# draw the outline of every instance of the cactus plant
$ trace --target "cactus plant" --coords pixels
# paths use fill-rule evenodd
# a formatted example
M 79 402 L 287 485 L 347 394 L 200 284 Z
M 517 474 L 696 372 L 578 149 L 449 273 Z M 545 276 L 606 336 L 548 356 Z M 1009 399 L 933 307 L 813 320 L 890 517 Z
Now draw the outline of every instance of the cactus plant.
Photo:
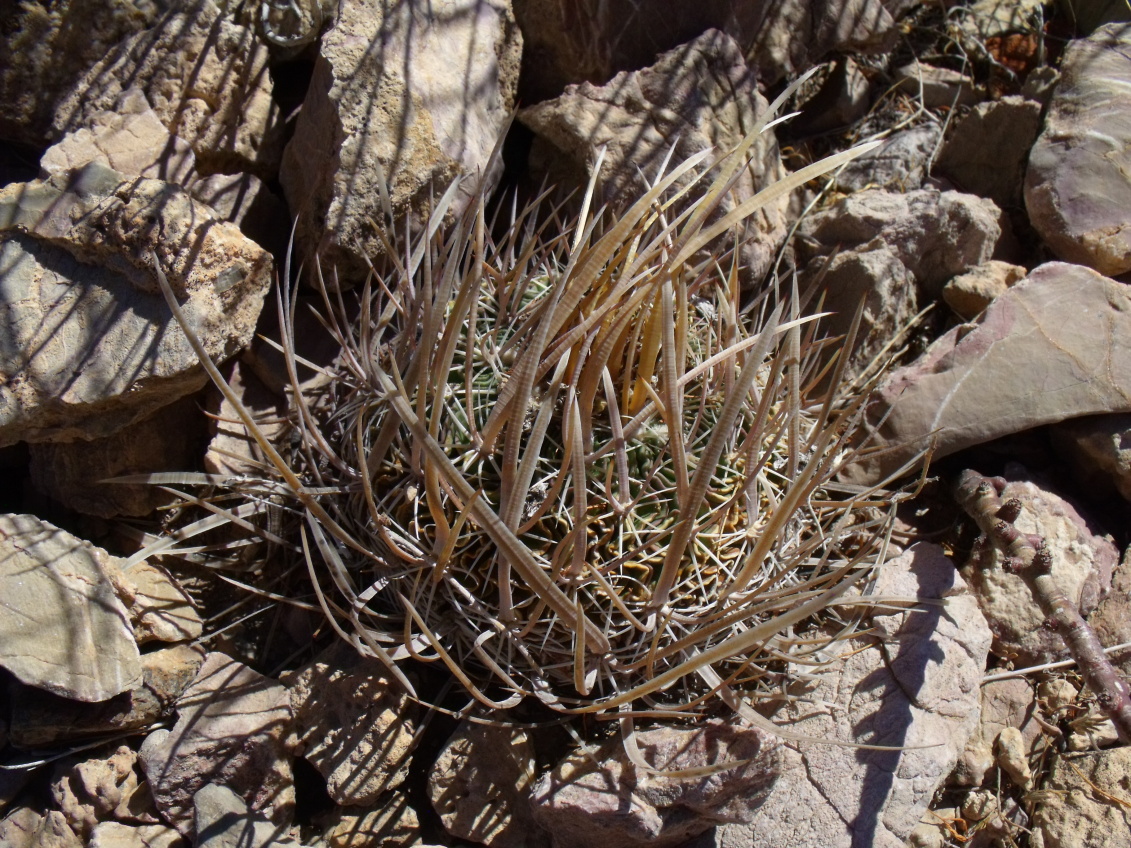
M 197 500 L 215 514 L 161 543 L 168 548 L 224 521 L 264 528 L 267 514 L 290 518 L 257 532 L 296 552 L 309 572 L 319 605 L 335 631 L 413 691 L 402 665 L 409 659 L 442 663 L 477 702 L 498 711 L 532 697 L 561 712 L 695 714 L 718 697 L 748 716 L 747 702 L 770 695 L 789 674 L 826 663 L 825 647 L 853 632 L 862 600 L 845 595 L 883 558 L 893 500 L 882 491 L 838 488 L 833 476 L 855 454 L 851 442 L 865 397 L 859 382 L 847 381 L 836 348 L 852 341 L 821 339 L 817 318 L 801 316 L 801 297 L 774 287 L 754 297 L 741 292 L 735 250 L 719 249 L 733 227 L 764 204 L 868 149 L 865 145 L 809 166 L 722 214 L 718 207 L 760 126 L 738 148 L 711 161 L 708 150 L 673 167 L 628 209 L 592 211 L 593 184 L 575 215 L 545 212 L 545 199 L 491 222 L 482 193 L 452 225 L 444 225 L 458 183 L 438 200 L 425 230 L 387 244 L 385 263 L 357 293 L 341 293 L 321 281 L 323 321 L 342 349 L 320 394 L 309 398 L 299 389 L 291 327 L 296 300 L 292 289 L 279 295 L 283 349 L 294 384 L 293 438 L 286 448 L 268 442 L 211 362 L 201 358 L 261 446 L 264 472 L 258 479 L 180 478 L 221 485 L 221 497 Z M 167 299 L 191 340 L 196 335 L 165 286 Z

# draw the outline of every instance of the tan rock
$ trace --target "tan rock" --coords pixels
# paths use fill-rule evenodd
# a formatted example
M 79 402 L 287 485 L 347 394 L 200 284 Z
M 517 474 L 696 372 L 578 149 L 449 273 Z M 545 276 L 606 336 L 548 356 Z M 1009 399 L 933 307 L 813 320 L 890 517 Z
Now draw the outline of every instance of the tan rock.
M 128 36 L 110 50 L 76 83 L 57 108 L 52 128 L 57 137 L 92 124 L 99 113 L 119 111 L 134 89 L 139 89 L 170 132 L 186 141 L 194 151 L 199 169 L 208 172 L 250 171 L 264 177 L 274 176 L 281 154 L 283 119 L 271 96 L 268 49 L 253 30 L 228 17 L 213 3 L 201 2 L 188 9 L 176 5 L 149 28 Z
M 1028 759 L 1029 754 L 1028 747 L 1020 730 L 1014 727 L 1007 727 L 1000 732 L 995 743 L 998 765 L 1021 790 L 1026 791 L 1031 790 L 1033 783 L 1033 775 L 1029 766 Z
M 895 70 L 894 74 L 897 90 L 913 98 L 921 99 L 923 106 L 929 109 L 960 106 L 970 106 L 979 102 L 984 96 L 984 92 L 977 87 L 973 79 L 957 71 L 920 62 L 916 60 Z
M 187 843 L 177 831 L 160 824 L 154 824 L 133 826 L 117 822 L 101 822 L 94 827 L 87 848 L 186 848 Z
M 87 124 L 69 133 L 45 151 L 40 160 L 41 176 L 47 177 L 65 173 L 95 161 L 126 175 L 141 176 L 185 186 L 196 173 L 195 156 L 190 145 L 172 133 L 149 104 L 143 92 L 137 88 L 131 88 L 124 92 L 116 110 L 92 113 Z
M 398 792 L 380 803 L 375 808 L 364 812 L 348 807 L 338 807 L 325 822 L 322 839 L 327 848 L 368 848 L 377 844 L 384 848 L 425 848 L 420 843 L 420 823 L 416 812 L 408 803 L 403 794 Z
M 236 224 L 250 239 L 281 256 L 290 228 L 290 217 L 281 201 L 252 173 L 221 174 L 201 173 L 196 167 L 196 156 L 188 143 L 170 131 L 139 88 L 134 87 L 124 92 L 116 110 L 94 113 L 85 119 L 86 125 L 68 133 L 45 152 L 40 161 L 41 176 L 57 175 L 95 161 L 126 175 L 158 179 L 184 187 L 198 200 L 214 209 L 218 218 Z
M 151 265 L 155 254 L 210 356 L 219 361 L 233 354 L 250 340 L 271 278 L 271 257 L 181 189 L 160 181 L 125 177 L 94 162 L 75 173 L 0 189 L 0 334 L 0 370 L 7 380 L 0 386 L 0 443 L 103 437 L 202 387 L 205 378 L 187 339 L 177 327 L 156 285 Z
M 788 705 L 773 718 L 792 732 L 829 740 L 911 747 L 898 752 L 855 749 L 813 742 L 782 746 L 782 773 L 752 824 L 721 826 L 717 839 L 719 848 L 843 848 L 865 845 L 875 848 L 901 848 L 924 814 L 935 792 L 952 769 L 977 722 L 978 695 L 991 635 L 972 595 L 940 547 L 920 542 L 881 568 L 874 592 L 885 597 L 944 598 L 945 607 L 925 606 L 906 612 L 885 611 L 873 619 L 877 635 L 836 646 L 845 656 L 806 693 L 811 702 Z
M 139 687 L 96 704 L 82 703 L 28 687 L 12 692 L 11 739 L 17 745 L 27 748 L 44 747 L 83 740 L 92 735 L 112 735 L 123 731 L 143 729 L 171 716 L 173 704 L 194 678 L 203 660 L 204 650 L 196 646 L 180 645 L 147 653 L 141 656 L 142 683 Z
M 1005 293 L 1008 289 L 1026 276 L 1026 268 L 997 260 L 991 260 L 955 277 L 944 285 L 942 292 L 943 299 L 959 317 L 965 320 L 971 320 L 985 310 L 994 299 Z
M 991 199 L 1003 209 L 1020 210 L 1022 206 L 1022 191 L 1029 151 L 1041 128 L 1041 103 L 1020 97 L 1006 97 L 997 101 L 978 104 L 957 123 L 940 152 L 936 171 L 950 178 L 963 191 Z
M 981 786 L 986 774 L 995 764 L 994 742 L 1005 728 L 1021 729 L 1023 742 L 1028 748 L 1042 731 L 1040 725 L 1031 717 L 1036 703 L 1030 682 L 1022 678 L 1011 678 L 989 682 L 981 686 L 979 719 L 977 728 L 968 740 L 955 770 L 953 778 L 956 784 L 966 786 Z
M 110 818 L 119 819 L 132 819 L 131 804 L 139 790 L 139 780 L 134 768 L 137 758 L 136 752 L 122 744 L 111 756 L 104 758 L 89 758 L 76 763 L 64 763 L 56 766 L 50 790 L 55 803 L 66 818 L 73 831 L 84 839 L 88 839 L 97 823 Z
M 1097 787 L 1105 792 L 1119 792 L 1131 782 L 1131 746 L 1092 753 L 1060 756 L 1054 761 L 1039 802 L 1034 811 L 1033 823 L 1037 831 L 1034 841 L 1041 848 L 1122 848 L 1131 843 L 1131 818 L 1126 807 L 1115 803 L 1097 792 Z
M 1123 559 L 1113 575 L 1111 592 L 1101 602 L 1098 608 L 1089 618 L 1089 622 L 1104 645 L 1116 645 L 1131 642 L 1131 548 L 1124 552 Z M 1124 649 L 1108 654 L 1115 666 L 1120 669 L 1125 676 L 1131 678 L 1131 649 Z
M 654 62 L 657 55 L 692 40 L 709 28 L 720 29 L 742 45 L 757 68 L 759 82 L 770 86 L 785 77 L 793 77 L 820 63 L 827 54 L 875 53 L 891 50 L 898 35 L 891 4 L 870 0 L 839 0 L 830 3 L 806 0 L 736 3 L 725 0 L 704 0 L 692 4 L 683 0 L 655 0 L 645 5 L 633 3 L 610 4 L 592 0 L 565 5 L 555 0 L 523 0 L 514 6 L 525 39 L 522 101 L 534 103 L 560 95 L 566 86 L 587 81 L 602 84 L 621 71 L 646 67 Z
M 835 173 L 836 186 L 839 191 L 849 194 L 871 188 L 880 188 L 901 192 L 908 192 L 922 188 L 930 166 L 932 157 L 942 134 L 942 127 L 936 122 L 930 121 L 892 134 L 876 149 L 849 162 Z
M 418 233 L 432 198 L 440 196 L 458 177 L 497 182 L 501 162 L 492 163 L 488 173 L 488 160 L 515 100 L 520 38 L 507 0 L 442 0 L 423 6 L 381 4 L 366 0 L 343 1 L 336 24 L 323 34 L 311 82 L 279 175 L 287 198 L 298 217 L 296 235 L 299 252 L 312 270 L 315 257 L 345 285 L 364 279 L 368 269 L 360 254 L 380 255 L 383 245 L 372 229 L 373 221 L 402 228 L 405 214 L 411 214 Z M 378 185 L 387 180 L 394 221 L 386 223 Z
M 62 813 L 55 810 L 48 811 L 45 815 L 38 812 L 29 807 L 20 807 L 10 812 L 0 823 L 0 844 L 8 848 L 82 848 L 83 842 L 71 829 Z
M 263 452 L 250 434 L 235 408 L 221 392 L 209 392 L 209 411 L 212 415 L 214 431 L 204 458 L 204 467 L 207 473 L 232 476 L 248 475 L 257 476 L 262 475 Z M 268 389 L 247 364 L 238 360 L 233 366 L 228 382 L 246 410 L 250 411 L 261 431 L 269 440 L 274 441 L 286 429 L 287 413 L 284 397 Z
M 141 684 L 140 655 L 131 631 L 127 611 L 99 561 L 96 547 L 31 515 L 0 515 L 0 593 L 5 601 L 0 606 L 0 663 L 24 683 L 84 702 L 102 701 Z
M 534 822 L 527 797 L 535 778 L 535 750 L 525 731 L 519 728 L 484 725 L 463 721 L 448 740 L 432 768 L 428 783 L 429 797 L 445 828 L 451 835 L 496 848 L 519 848 L 536 844 L 538 827 Z
M 341 805 L 372 805 L 385 792 L 400 785 L 406 777 L 414 738 L 414 711 L 406 695 L 388 676 L 384 666 L 376 660 L 361 658 L 347 646 L 335 645 L 319 660 L 301 672 L 284 677 L 295 718 L 298 752 L 326 778 L 328 793 Z
M 1052 430 L 1058 447 L 1071 456 L 1074 474 L 1090 487 L 1098 484 L 1109 491 L 1113 489 L 1131 503 L 1131 413 L 1090 416 L 1062 422 Z
M 530 796 L 535 819 L 550 835 L 555 848 L 601 845 L 675 847 L 723 822 L 749 822 L 770 793 L 778 776 L 780 753 L 776 738 L 735 718 L 728 722 L 712 721 L 696 726 L 660 726 L 634 733 L 643 759 L 660 772 L 645 772 L 630 762 L 619 738 L 593 751 L 578 751 L 566 757 L 535 783 Z M 710 768 L 734 761 L 734 767 L 710 772 Z
M 950 279 L 990 260 L 1002 237 L 1003 221 L 1001 210 L 990 200 L 958 192 L 926 189 L 904 193 L 871 189 L 848 196 L 827 209 L 806 217 L 797 230 L 802 239 L 801 252 L 814 271 L 813 263 L 840 250 L 860 253 L 884 250 L 896 255 L 920 285 L 922 296 L 927 299 L 938 297 L 944 284 Z
M 30 0 L 11 7 L 0 41 L 0 86 L 0 136 L 40 147 L 53 140 L 51 128 L 55 107 L 79 78 L 127 36 L 151 26 L 160 14 L 158 5 L 125 0 Z
M 1008 482 L 1002 494 L 1003 501 L 1016 497 L 1023 505 L 1015 525 L 1020 532 L 1043 537 L 1053 558 L 1051 572 L 1059 588 L 1084 616 L 1088 616 L 1111 589 L 1112 576 L 1119 559 L 1119 553 L 1110 538 L 1096 534 L 1072 505 L 1056 494 L 1026 479 L 1025 470 L 1017 466 L 1006 470 Z M 1003 555 L 995 549 L 978 548 L 962 568 L 963 575 L 974 591 L 994 634 L 993 653 L 1025 665 L 1046 663 L 1068 658 L 1063 638 L 1053 628 L 1042 626 L 1046 617 L 1023 579 L 1002 567 Z
M 189 597 L 164 567 L 143 560 L 118 570 L 122 580 L 117 581 L 120 596 L 128 603 L 135 638 L 139 645 L 152 641 L 179 642 L 200 637 L 203 627 L 202 622 Z

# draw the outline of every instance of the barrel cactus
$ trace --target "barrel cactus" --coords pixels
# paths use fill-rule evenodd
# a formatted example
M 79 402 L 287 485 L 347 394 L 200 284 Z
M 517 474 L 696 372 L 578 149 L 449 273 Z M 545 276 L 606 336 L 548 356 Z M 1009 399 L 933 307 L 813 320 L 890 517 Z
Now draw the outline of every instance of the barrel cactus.
M 211 363 L 204 363 L 264 452 L 262 476 L 198 481 L 220 486 L 209 519 L 177 533 L 169 546 L 224 521 L 254 527 L 308 570 L 317 603 L 336 632 L 363 654 L 377 658 L 412 692 L 405 665 L 412 660 L 442 663 L 476 701 L 501 711 L 530 698 L 565 713 L 697 714 L 716 699 L 752 718 L 750 703 L 778 691 L 788 676 L 828 662 L 828 644 L 852 633 L 864 601 L 849 588 L 862 585 L 883 555 L 893 501 L 885 493 L 838 487 L 833 476 L 855 455 L 852 440 L 863 405 L 860 383 L 843 380 L 842 340 L 826 340 L 794 291 L 743 292 L 726 233 L 764 204 L 862 152 L 857 148 L 793 174 L 722 215 L 718 205 L 754 136 L 723 157 L 704 152 L 657 177 L 651 189 L 628 209 L 593 211 L 591 190 L 568 220 L 535 204 L 491 221 L 482 195 L 452 224 L 444 223 L 456 185 L 437 201 L 428 227 L 387 246 L 384 264 L 359 291 L 342 293 L 324 284 L 322 319 L 342 349 L 316 396 L 299 391 L 290 325 L 295 298 L 281 294 L 282 347 L 296 382 L 290 440 L 269 442 Z M 191 339 L 192 328 L 167 290 L 167 298 Z

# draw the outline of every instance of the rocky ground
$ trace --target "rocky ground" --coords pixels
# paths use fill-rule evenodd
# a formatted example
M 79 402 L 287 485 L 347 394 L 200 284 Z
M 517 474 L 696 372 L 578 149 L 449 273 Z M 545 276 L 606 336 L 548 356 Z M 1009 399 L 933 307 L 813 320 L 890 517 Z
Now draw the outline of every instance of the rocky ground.
M 951 492 L 964 468 L 990 476 L 1022 509 L 1007 522 L 1048 546 L 1052 579 L 1107 647 L 1131 641 L 1131 28 L 1124 2 L 837 0 L 733 3 L 459 0 L 425 3 L 26 0 L 5 13 L 0 42 L 0 697 L 0 846 L 29 846 L 529 846 L 1009 846 L 1098 848 L 1131 844 L 1131 755 L 1014 564 L 986 544 Z M 793 277 L 822 291 L 834 333 L 865 303 L 852 362 L 896 361 L 871 399 L 872 443 L 891 447 L 844 473 L 850 483 L 874 483 L 931 449 L 930 477 L 900 515 L 898 554 L 880 571 L 875 592 L 928 602 L 876 610 L 870 631 L 844 644 L 844 660 L 773 717 L 779 726 L 846 745 L 770 740 L 725 722 L 639 731 L 637 740 L 681 776 L 638 774 L 618 740 L 576 751 L 577 729 L 552 723 L 482 724 L 418 707 L 391 682 L 384 667 L 334 640 L 317 609 L 279 605 L 255 552 L 220 580 L 193 558 L 135 557 L 141 543 L 187 511 L 166 488 L 105 479 L 163 472 L 233 473 L 248 456 L 246 435 L 169 314 L 153 269 L 163 272 L 214 361 L 267 428 L 287 415 L 288 374 L 270 341 L 280 335 L 272 291 L 291 233 L 297 261 L 318 255 L 343 289 L 361 281 L 394 221 L 417 220 L 458 175 L 527 197 L 544 183 L 582 187 L 599 160 L 602 200 L 633 199 L 663 160 L 736 145 L 790 80 L 816 67 L 789 107 L 800 114 L 761 136 L 729 206 L 824 155 L 875 139 L 879 148 L 766 207 L 748 224 L 744 285 Z M 300 354 L 315 364 L 333 359 L 333 342 L 304 312 L 295 333 Z M 720 776 L 702 768 L 722 752 L 746 763 Z M 442 703 L 446 681 L 424 669 L 419 684 Z M 1131 675 L 1131 648 L 1109 652 L 1118 670 Z

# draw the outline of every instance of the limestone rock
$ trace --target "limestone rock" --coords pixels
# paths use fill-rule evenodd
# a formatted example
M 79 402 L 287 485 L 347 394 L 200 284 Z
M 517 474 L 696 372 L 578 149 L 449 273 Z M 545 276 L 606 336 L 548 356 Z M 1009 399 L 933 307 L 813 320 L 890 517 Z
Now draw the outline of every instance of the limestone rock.
M 381 254 L 382 243 L 372 228 L 372 220 L 402 230 L 406 214 L 411 214 L 419 232 L 428 203 L 465 175 L 493 186 L 500 174 L 501 161 L 487 162 L 514 103 L 520 40 L 507 0 L 442 0 L 424 6 L 409 4 L 386 5 L 368 0 L 347 0 L 341 4 L 337 23 L 323 34 L 310 86 L 284 157 L 279 180 L 297 217 L 296 243 L 309 268 L 318 256 L 324 269 L 335 271 L 343 286 L 363 279 L 368 270 L 359 253 Z M 387 181 L 394 220 L 386 222 L 378 186 Z M 469 198 L 465 185 L 455 211 Z
M 159 824 L 140 825 L 136 826 L 115 822 L 101 822 L 94 827 L 87 848 L 187 848 L 187 844 L 183 837 L 175 830 Z
M 9 813 L 0 823 L 0 844 L 8 848 L 83 848 L 83 842 L 70 828 L 61 812 L 54 810 L 42 814 L 29 807 L 20 807 Z
M 810 216 L 799 228 L 806 255 L 827 256 L 838 247 L 843 251 L 890 250 L 916 278 L 926 298 L 935 298 L 949 279 L 989 260 L 1002 236 L 1001 211 L 989 200 L 955 192 L 920 190 L 902 194 L 877 190 L 867 190 L 845 198 L 829 209 Z
M 920 542 L 882 568 L 874 592 L 883 596 L 942 598 L 945 607 L 925 606 L 909 612 L 890 612 L 874 617 L 880 639 L 853 640 L 844 646 L 846 659 L 832 667 L 806 695 L 812 702 L 792 705 L 775 714 L 774 721 L 794 733 L 849 742 L 899 746 L 934 746 L 900 751 L 877 751 L 801 742 L 782 748 L 782 774 L 752 824 L 721 827 L 713 843 L 724 848 L 843 848 L 865 845 L 875 848 L 902 848 L 941 782 L 948 776 L 977 722 L 978 693 L 991 636 L 973 597 L 966 591 L 962 579 L 938 546 Z M 831 709 L 814 706 L 829 701 Z
M 114 576 L 119 595 L 127 603 L 136 641 L 140 645 L 151 641 L 178 642 L 199 637 L 202 632 L 202 622 L 189 597 L 164 567 L 143 560 L 130 566 L 120 568 Z
M 327 848 L 369 848 L 378 844 L 382 848 L 427 848 L 420 843 L 420 823 L 416 811 L 410 806 L 402 793 L 396 792 L 372 809 L 363 812 L 356 808 L 338 807 L 323 823 L 322 841 Z
M 246 236 L 277 255 L 282 255 L 290 228 L 290 218 L 283 203 L 252 173 L 220 174 L 200 173 L 191 145 L 172 133 L 150 105 L 142 91 L 135 87 L 123 93 L 116 110 L 91 114 L 86 119 L 86 125 L 68 133 L 45 152 L 40 161 L 41 176 L 45 178 L 98 162 L 125 175 L 160 179 L 186 188 L 193 197 L 214 209 L 218 219 L 236 224 Z
M 922 100 L 923 106 L 929 109 L 960 106 L 970 106 L 979 102 L 984 95 L 971 78 L 959 72 L 945 68 L 929 65 L 916 60 L 895 70 L 896 89 L 911 97 Z
M 747 57 L 758 66 L 759 81 L 768 85 L 798 74 L 820 62 L 828 54 L 885 52 L 893 47 L 898 36 L 890 1 L 868 0 L 755 0 L 742 3 L 714 0 L 692 3 L 676 0 L 641 4 L 623 0 L 610 3 L 593 0 L 563 5 L 555 0 L 517 0 L 514 11 L 524 36 L 522 101 L 534 103 L 560 95 L 567 85 L 589 81 L 600 86 L 618 73 L 648 66 L 661 54 L 713 28 L 722 30 L 744 46 Z
M 1089 618 L 1089 622 L 1104 645 L 1113 645 L 1131 642 L 1131 549 L 1128 549 L 1113 576 L 1111 591 L 1101 602 L 1098 608 Z M 1131 648 L 1108 654 L 1114 665 L 1121 670 L 1125 677 L 1131 678 Z
M 341 805 L 373 805 L 381 794 L 400 785 L 406 777 L 414 734 L 413 710 L 406 694 L 389 677 L 380 661 L 360 657 L 345 645 L 335 645 L 315 663 L 298 673 L 284 677 L 293 711 L 299 753 L 326 778 L 328 793 Z
M 981 688 L 979 719 L 977 728 L 968 740 L 951 781 L 964 786 L 981 786 L 986 774 L 995 763 L 994 744 L 1000 733 L 1007 728 L 1020 730 L 1025 746 L 1030 746 L 1043 730 L 1033 717 L 1036 697 L 1028 680 L 1021 678 L 1009 678 L 986 683 Z
M 696 39 L 660 56 L 656 64 L 639 71 L 619 74 L 602 87 L 585 83 L 569 87 L 561 97 L 524 109 L 518 117 L 537 134 L 530 156 L 532 172 L 544 175 L 549 184 L 581 188 L 587 183 L 599 149 L 606 149 L 599 177 L 605 203 L 625 205 L 642 195 L 675 145 L 672 161 L 678 162 L 709 147 L 723 151 L 738 144 L 767 110 L 767 101 L 759 94 L 737 42 L 717 30 L 709 30 Z M 749 218 L 742 226 L 747 242 L 743 258 L 752 279 L 760 279 L 769 268 L 786 233 L 787 196 Z M 752 167 L 741 171 L 731 196 L 723 200 L 714 218 L 720 218 L 760 189 L 786 176 L 775 139 L 767 133 L 752 147 Z M 734 244 L 734 233 L 719 238 L 724 250 Z
M 594 752 L 577 752 L 565 758 L 535 784 L 530 797 L 535 819 L 550 834 L 555 848 L 569 848 L 598 845 L 675 847 L 721 823 L 752 820 L 777 778 L 780 755 L 778 741 L 764 731 L 732 721 L 728 723 L 713 721 L 696 727 L 664 726 L 635 732 L 636 741 L 644 757 L 654 768 L 670 771 L 692 770 L 736 760 L 736 767 L 700 776 L 666 776 L 641 772 L 629 761 L 619 738 Z
M 984 311 L 994 299 L 1003 294 L 1006 290 L 1026 276 L 1026 268 L 997 260 L 991 260 L 953 278 L 943 288 L 942 295 L 943 299 L 959 317 L 965 320 L 971 320 Z
M 1104 489 L 1117 491 L 1125 499 L 1131 502 L 1131 413 L 1087 416 L 1060 423 L 1054 429 L 1054 438 L 1058 446 L 1072 457 L 1074 473 L 1088 485 L 1100 484 Z
M 1042 848 L 1122 848 L 1131 842 L 1131 815 L 1126 808 L 1097 793 L 1096 788 L 1122 793 L 1131 781 L 1131 746 L 1097 752 L 1057 757 L 1043 788 L 1053 791 L 1044 792 L 1034 812 L 1033 822 L 1036 832 L 1032 843 Z
M 1007 470 L 1008 482 L 1002 494 L 1003 500 L 1020 499 L 1023 509 L 1015 524 L 1019 531 L 1044 537 L 1052 556 L 1052 573 L 1058 587 L 1086 618 L 1110 590 L 1113 571 L 1120 556 L 1109 538 L 1093 534 L 1085 521 L 1072 505 L 1054 493 L 1026 479 L 1027 471 L 1016 466 Z M 1039 664 L 1067 658 L 1064 642 L 1055 630 L 1042 626 L 1045 617 L 1023 580 L 1001 568 L 1002 554 L 994 549 L 976 552 L 963 568 L 963 574 L 977 596 L 995 637 L 993 649 L 996 655 L 1019 661 L 1023 665 Z
M 902 193 L 920 189 L 926 179 L 931 159 L 942 133 L 942 128 L 937 122 L 932 121 L 891 134 L 879 147 L 849 162 L 835 174 L 836 186 L 839 191 L 850 194 L 870 188 L 879 188 Z
M 159 15 L 158 3 L 137 3 L 133 0 L 32 0 L 9 7 L 0 43 L 0 134 L 3 138 L 40 146 L 49 140 L 56 105 L 80 77 L 124 38 L 153 24 Z
M 52 129 L 57 138 L 91 124 L 99 113 L 116 111 L 138 88 L 169 131 L 191 145 L 200 169 L 207 172 L 251 171 L 264 178 L 276 174 L 282 150 L 283 118 L 271 95 L 267 48 L 252 29 L 236 22 L 211 3 L 201 2 L 187 8 L 174 6 L 146 30 L 129 35 L 102 56 L 75 85 L 57 107 Z
M 92 735 L 107 735 L 146 728 L 171 715 L 173 704 L 196 675 L 203 660 L 204 649 L 188 645 L 180 645 L 146 653 L 141 656 L 141 686 L 96 704 L 85 704 L 28 687 L 13 692 L 10 735 L 13 743 L 19 747 L 34 748 L 80 741 Z
M 261 474 L 259 463 L 264 461 L 262 451 L 239 417 L 234 407 L 219 390 L 209 393 L 208 409 L 212 416 L 214 431 L 204 458 L 204 467 L 207 473 L 232 476 Z M 287 413 L 284 396 L 268 389 L 244 361 L 236 361 L 227 382 L 269 440 L 279 437 L 286 427 Z
M 867 114 L 872 98 L 872 87 L 868 77 L 860 66 L 848 55 L 835 62 L 817 92 L 803 104 L 802 114 L 790 120 L 791 130 L 799 136 L 835 131 L 851 125 Z
M 857 464 L 847 472 L 854 481 L 879 480 L 933 442 L 936 459 L 970 446 L 1034 427 L 1101 412 L 1131 412 L 1131 286 L 1108 279 L 1084 267 L 1055 262 L 1040 266 L 995 301 L 971 324 L 955 328 L 938 338 L 916 362 L 889 375 L 877 391 L 868 414 L 871 421 L 884 423 L 873 431 L 874 443 L 896 448 L 878 462 Z
M 210 783 L 196 791 L 194 798 L 193 829 L 196 837 L 195 848 L 302 848 L 287 832 L 286 828 L 270 821 L 264 816 L 249 812 L 246 804 L 242 798 L 226 786 Z
M 172 730 L 156 730 L 142 744 L 140 759 L 155 801 L 164 818 L 184 835 L 190 833 L 193 823 L 193 795 L 209 782 L 224 786 L 239 794 L 253 811 L 265 814 L 276 826 L 287 821 L 294 805 L 291 764 L 286 742 L 292 718 L 285 688 L 221 653 L 209 653 L 194 680 L 177 702 L 178 720 Z
M 463 721 L 447 742 L 432 768 L 428 784 L 430 799 L 446 830 L 454 836 L 496 848 L 523 848 L 536 845 L 541 834 L 532 817 L 527 797 L 535 776 L 535 758 L 533 745 L 523 729 L 501 726 L 489 726 Z
M 1003 209 L 1020 209 L 1022 204 L 1022 189 L 1029 152 L 1040 130 L 1041 103 L 1014 96 L 997 101 L 978 104 L 957 123 L 939 154 L 936 170 L 951 179 L 961 190 L 990 199 Z
M 860 330 L 850 360 L 850 369 L 854 372 L 871 361 L 895 335 L 908 326 L 919 310 L 920 306 L 915 277 L 894 252 L 873 242 L 868 249 L 846 251 L 838 254 L 829 263 L 815 262 L 811 267 L 814 273 L 823 273 L 822 286 L 826 294 L 823 309 L 834 314 L 822 320 L 821 331 L 831 336 L 846 333 L 852 325 L 858 307 L 863 306 Z
M 29 446 L 31 480 L 36 489 L 64 505 L 81 513 L 106 518 L 121 516 L 146 517 L 158 507 L 172 502 L 173 496 L 152 485 L 103 482 L 113 478 L 164 471 L 180 471 L 194 466 L 204 437 L 205 424 L 197 415 L 197 398 L 187 397 L 159 410 L 152 415 L 105 437 L 82 441 L 37 443 Z
M 123 744 L 108 758 L 90 758 L 74 763 L 64 762 L 56 766 L 51 791 L 54 802 L 67 819 L 73 831 L 86 840 L 98 823 L 109 818 L 120 819 L 132 818 L 131 805 L 139 791 L 138 776 L 134 769 L 137 758 L 136 752 Z
M 73 699 L 86 702 L 103 701 L 142 683 L 140 659 L 126 610 L 98 559 L 97 548 L 31 515 L 0 515 L 0 597 L 0 663 L 22 682 Z
M 1057 255 L 1068 261 L 1087 265 L 1111 277 L 1131 270 L 1131 185 L 1125 176 L 1131 168 L 1131 95 L 1127 91 L 1131 70 L 1131 25 L 1112 24 L 1099 28 L 1091 37 L 1071 42 L 1061 64 L 1062 77 L 1049 106 L 1043 131 L 1031 151 L 1025 182 L 1025 201 L 1032 225 Z
M 68 172 L 96 161 L 124 175 L 141 176 L 184 186 L 196 175 L 195 155 L 190 145 L 170 131 L 150 105 L 142 91 L 135 87 L 124 92 L 115 110 L 92 113 L 85 125 L 67 134 L 44 152 L 40 162 L 41 174 L 44 178 Z
M 1056 5 L 1067 11 L 1075 25 L 1076 31 L 1082 34 L 1090 33 L 1098 27 L 1104 24 L 1130 20 L 1131 12 L 1126 5 L 1119 0 L 1076 0 L 1069 4 L 1066 0 L 1062 0 Z
M 233 354 L 250 340 L 271 278 L 271 257 L 179 188 L 157 180 L 127 178 L 94 162 L 79 171 L 0 190 L 0 369 L 7 380 L 0 388 L 0 443 L 103 437 L 202 387 L 205 377 L 192 350 L 172 318 L 151 272 L 152 255 L 156 256 L 210 356 L 219 361 Z

